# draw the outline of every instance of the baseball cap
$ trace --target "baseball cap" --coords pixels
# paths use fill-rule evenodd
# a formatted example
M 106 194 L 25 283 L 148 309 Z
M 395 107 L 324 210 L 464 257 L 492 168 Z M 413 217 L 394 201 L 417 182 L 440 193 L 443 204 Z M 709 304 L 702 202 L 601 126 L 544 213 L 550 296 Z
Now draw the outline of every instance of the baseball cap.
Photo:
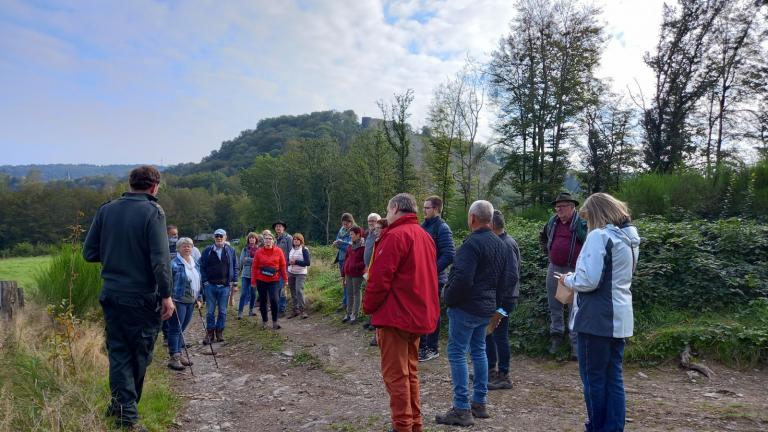
M 221 235 L 226 236 L 227 234 L 225 230 L 220 228 L 221 229 L 216 229 L 214 232 L 214 236 L 219 235 Z

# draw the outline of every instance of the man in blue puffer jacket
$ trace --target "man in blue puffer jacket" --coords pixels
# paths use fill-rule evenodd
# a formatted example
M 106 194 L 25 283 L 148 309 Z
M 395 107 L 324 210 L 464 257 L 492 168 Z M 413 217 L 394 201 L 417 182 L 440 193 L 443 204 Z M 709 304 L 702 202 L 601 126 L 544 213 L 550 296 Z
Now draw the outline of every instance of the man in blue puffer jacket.
M 424 211 L 425 219 L 422 226 L 430 235 L 436 245 L 437 259 L 436 263 L 438 275 L 438 297 L 442 297 L 443 289 L 447 281 L 447 276 L 446 271 L 447 267 L 453 263 L 455 253 L 455 249 L 452 232 L 447 223 L 441 218 L 441 214 L 443 206 L 443 200 L 436 196 L 429 196 L 424 203 Z M 438 322 L 436 330 L 431 334 L 422 336 L 420 340 L 419 357 L 420 362 L 431 360 L 439 356 L 440 319 L 438 317 Z

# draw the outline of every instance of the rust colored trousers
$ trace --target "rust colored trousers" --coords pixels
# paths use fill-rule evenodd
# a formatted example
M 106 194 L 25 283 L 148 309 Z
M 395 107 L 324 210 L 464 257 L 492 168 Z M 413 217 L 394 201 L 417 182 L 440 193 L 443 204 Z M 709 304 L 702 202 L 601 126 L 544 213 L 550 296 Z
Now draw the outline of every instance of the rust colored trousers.
M 377 337 L 381 355 L 381 371 L 386 388 L 390 396 L 390 405 L 392 424 L 395 431 L 400 432 L 422 432 L 423 426 L 420 406 L 418 368 L 418 352 L 420 335 L 415 334 L 391 327 L 377 328 Z

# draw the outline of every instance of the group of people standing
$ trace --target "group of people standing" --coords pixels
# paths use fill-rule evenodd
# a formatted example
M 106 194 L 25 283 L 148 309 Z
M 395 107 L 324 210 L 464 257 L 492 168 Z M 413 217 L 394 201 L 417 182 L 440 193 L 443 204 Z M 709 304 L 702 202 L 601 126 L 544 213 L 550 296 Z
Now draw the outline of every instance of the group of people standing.
M 436 423 L 465 426 L 490 415 L 486 407 L 488 390 L 513 387 L 509 377 L 509 316 L 518 302 L 521 254 L 516 242 L 505 231 L 504 216 L 487 201 L 474 201 L 468 211 L 469 235 L 456 250 L 450 228 L 441 218 L 442 200 L 432 196 L 424 202 L 425 221 L 419 225 L 417 202 L 411 194 L 400 193 L 388 201 L 386 217 L 369 214 L 367 232 L 356 226 L 351 215 L 345 214 L 334 245 L 343 282 L 345 321 L 357 322 L 360 306 L 369 317 L 380 349 L 382 378 L 389 395 L 393 431 L 423 431 L 417 363 L 438 357 L 441 298 L 448 311 L 448 355 L 453 391 L 450 409 L 435 418 Z M 294 316 L 307 317 L 302 292 L 310 259 L 302 234 L 287 235 L 285 222 L 278 221 L 260 235 L 249 233 L 239 261 L 222 228 L 214 231 L 214 242 L 199 253 L 189 237 L 178 238 L 176 227 L 166 227 L 165 215 L 156 198 L 160 183 L 160 172 L 152 166 L 140 166 L 130 173 L 130 192 L 100 207 L 86 236 L 83 253 L 87 261 L 101 262 L 104 284 L 100 298 L 105 317 L 111 399 L 106 413 L 120 426 L 134 430 L 146 430 L 139 424 L 137 408 L 146 371 L 162 321 L 167 333 L 171 368 L 182 369 L 192 363 L 182 360 L 183 332 L 203 297 L 207 306 L 205 343 L 223 342 L 228 308 L 233 293 L 242 288 L 237 318 L 242 318 L 246 304 L 252 316 L 257 298 L 263 327 L 267 327 L 270 310 L 273 329 L 279 329 L 278 319 L 288 302 L 283 287 L 290 285 Z M 575 292 L 568 320 L 584 391 L 588 431 L 624 430 L 625 404 L 622 371 L 624 340 L 633 332 L 631 281 L 638 258 L 639 237 L 625 204 L 604 193 L 591 194 L 577 214 L 578 202 L 564 192 L 553 201 L 557 214 L 544 226 L 540 239 L 550 258 L 547 282 L 548 296 L 563 288 Z M 564 338 L 563 303 L 550 302 L 552 351 L 558 350 Z M 467 356 L 472 357 L 473 379 L 470 390 Z
M 443 241 L 443 254 L 452 265 L 445 281 L 441 282 L 441 235 L 443 220 L 429 220 L 439 214 L 441 203 L 431 197 L 424 202 L 426 221 L 418 228 L 417 205 L 414 196 L 400 193 L 389 201 L 387 211 L 388 227 L 376 241 L 362 306 L 376 328 L 381 357 L 381 372 L 389 395 L 393 431 L 423 431 L 417 362 L 436 357 L 428 340 L 439 327 L 441 297 L 448 310 L 448 355 L 453 391 L 452 407 L 434 419 L 439 424 L 466 426 L 474 424 L 476 418 L 488 418 L 487 397 L 489 390 L 512 388 L 509 376 L 509 315 L 516 307 L 519 295 L 521 255 L 517 243 L 506 233 L 504 216 L 487 201 L 477 200 L 469 207 L 468 224 L 471 232 L 456 252 Z M 567 193 L 562 193 L 552 203 L 557 213 L 542 229 L 540 240 L 550 259 L 547 284 L 550 309 L 551 353 L 559 350 L 564 338 L 564 305 L 556 297 L 558 287 L 575 293 L 568 315 L 573 359 L 578 359 L 587 410 L 586 431 L 619 431 L 624 429 L 626 405 L 622 374 L 624 340 L 633 334 L 631 282 L 638 257 L 640 240 L 625 204 L 604 193 L 591 194 L 578 214 L 575 209 L 579 203 Z M 468 354 L 472 358 L 473 382 L 469 388 Z

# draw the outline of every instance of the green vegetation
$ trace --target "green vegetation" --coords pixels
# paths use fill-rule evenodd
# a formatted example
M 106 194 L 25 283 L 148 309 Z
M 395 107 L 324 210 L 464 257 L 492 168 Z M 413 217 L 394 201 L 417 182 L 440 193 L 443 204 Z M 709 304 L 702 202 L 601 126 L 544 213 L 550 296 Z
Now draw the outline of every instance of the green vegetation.
M 14 325 L 0 332 L 3 348 L 0 352 L 0 432 L 31 431 L 116 430 L 104 415 L 110 395 L 106 373 L 107 359 L 104 352 L 103 327 L 98 323 L 80 322 L 74 323 L 76 331 L 67 336 L 65 323 L 57 318 L 57 326 L 50 320 L 39 320 L 44 311 L 30 304 L 25 313 Z M 154 364 L 150 368 L 139 409 L 143 424 L 153 431 L 165 431 L 171 424 L 180 405 L 180 399 L 170 390 L 170 377 L 164 367 Z M 157 347 L 156 354 L 163 348 Z
M 17 281 L 20 287 L 24 288 L 27 293 L 33 293 L 37 285 L 35 281 L 35 274 L 47 266 L 51 260 L 51 256 L 40 256 L 36 257 L 12 258 L 0 259 L 0 280 L 13 280 Z
M 302 350 L 295 354 L 291 361 L 292 365 L 297 366 L 304 366 L 310 369 L 320 369 L 324 366 L 322 362 L 318 357 L 311 353 L 305 350 Z
M 102 283 L 100 275 L 101 265 L 86 262 L 82 255 L 81 247 L 77 246 L 64 245 L 53 257 L 48 266 L 41 269 L 34 274 L 35 282 L 38 288 L 35 292 L 41 304 L 60 305 L 68 305 L 71 297 L 71 302 L 75 315 L 82 316 L 89 311 L 98 307 L 98 298 Z

